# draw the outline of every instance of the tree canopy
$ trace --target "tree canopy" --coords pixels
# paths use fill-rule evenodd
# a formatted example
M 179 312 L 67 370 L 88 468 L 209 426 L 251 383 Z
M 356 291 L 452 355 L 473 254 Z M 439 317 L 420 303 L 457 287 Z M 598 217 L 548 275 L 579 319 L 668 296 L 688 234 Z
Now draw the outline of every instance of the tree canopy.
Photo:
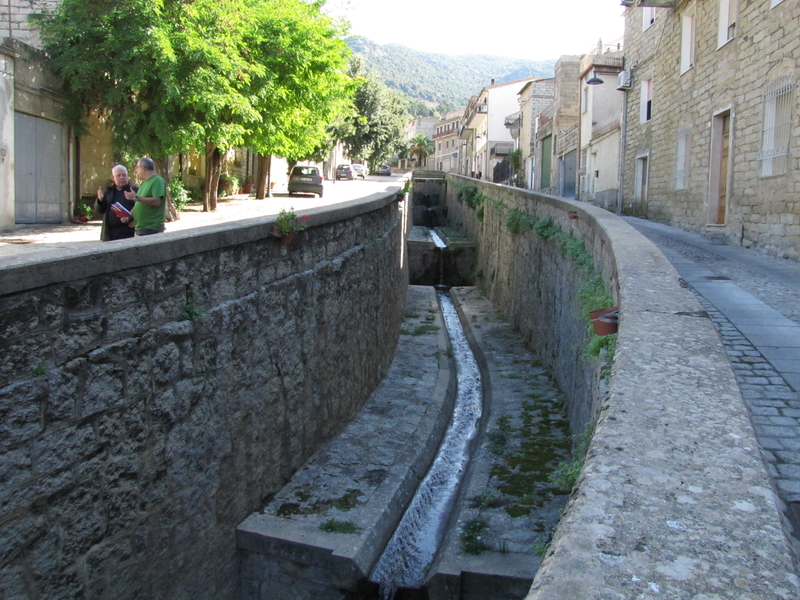
M 342 37 L 344 31 L 320 11 L 322 3 L 296 0 L 64 0 L 54 12 L 38 16 L 45 48 L 55 72 L 63 78 L 67 104 L 64 115 L 78 130 L 90 110 L 101 114 L 112 129 L 117 148 L 158 157 L 203 147 L 213 163 L 220 150 L 247 144 L 259 152 L 299 158 L 318 145 L 325 136 L 327 126 L 348 104 L 354 90 L 345 71 L 349 51 Z M 215 196 L 216 180 L 207 180 L 206 188 Z
M 342 142 L 349 157 L 354 160 L 367 161 L 373 168 L 385 160 L 393 153 L 398 142 L 402 137 L 404 124 L 408 117 L 405 103 L 400 96 L 385 86 L 374 73 L 367 70 L 362 59 L 356 57 L 351 60 L 349 74 L 357 87 L 355 93 L 351 110 L 335 124 L 331 136 Z
M 410 140 L 408 150 L 410 155 L 416 158 L 416 159 L 421 166 L 425 161 L 434 151 L 434 144 L 432 140 L 424 134 L 419 134 Z

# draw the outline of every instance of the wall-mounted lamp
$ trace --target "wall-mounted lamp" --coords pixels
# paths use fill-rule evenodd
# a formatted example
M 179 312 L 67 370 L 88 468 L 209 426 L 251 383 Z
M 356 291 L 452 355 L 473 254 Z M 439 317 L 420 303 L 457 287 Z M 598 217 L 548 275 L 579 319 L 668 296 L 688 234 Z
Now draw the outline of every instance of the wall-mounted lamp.
M 604 80 L 603 80 L 597 76 L 596 72 L 593 71 L 593 76 L 589 79 L 586 81 L 587 85 L 597 85 L 604 84 Z

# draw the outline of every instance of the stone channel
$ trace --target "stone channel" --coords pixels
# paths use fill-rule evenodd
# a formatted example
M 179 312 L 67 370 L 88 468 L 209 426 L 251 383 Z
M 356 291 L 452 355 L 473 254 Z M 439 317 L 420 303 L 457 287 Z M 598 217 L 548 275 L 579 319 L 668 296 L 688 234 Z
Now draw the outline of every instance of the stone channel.
M 259 513 L 250 516 L 236 531 L 242 556 L 244 598 L 378 598 L 378 588 L 368 577 L 404 512 L 433 457 L 448 424 L 455 391 L 455 378 L 442 316 L 433 287 L 410 286 L 398 350 L 389 373 L 362 410 L 343 432 L 312 457 Z M 484 418 L 479 423 L 479 439 L 436 557 L 423 580 L 424 596 L 414 589 L 401 589 L 395 598 L 523 598 L 530 586 L 541 557 L 570 491 L 549 480 L 555 468 L 569 464 L 571 441 L 560 394 L 546 370 L 536 360 L 500 312 L 474 287 L 452 289 L 450 295 L 473 347 L 484 384 Z

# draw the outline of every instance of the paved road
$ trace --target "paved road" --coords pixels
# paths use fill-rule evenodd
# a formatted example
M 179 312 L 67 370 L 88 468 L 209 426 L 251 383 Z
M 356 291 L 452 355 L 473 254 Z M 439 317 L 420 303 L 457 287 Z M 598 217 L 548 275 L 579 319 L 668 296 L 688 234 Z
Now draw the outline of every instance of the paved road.
M 656 244 L 673 264 L 681 277 L 696 294 L 714 323 L 726 348 L 744 398 L 750 409 L 754 427 L 779 493 L 794 524 L 795 548 L 800 552 L 800 424 L 800 262 L 770 257 L 753 250 L 712 242 L 699 235 L 645 220 L 626 217 L 627 221 Z

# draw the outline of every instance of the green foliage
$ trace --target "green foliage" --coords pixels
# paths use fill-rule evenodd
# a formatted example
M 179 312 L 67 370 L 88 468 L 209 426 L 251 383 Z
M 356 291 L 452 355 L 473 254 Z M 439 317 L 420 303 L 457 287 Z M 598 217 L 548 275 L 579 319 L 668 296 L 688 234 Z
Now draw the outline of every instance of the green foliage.
M 364 58 L 370 68 L 378 72 L 387 85 L 414 99 L 424 101 L 428 106 L 438 104 L 439 113 L 466 105 L 468 99 L 493 79 L 498 83 L 534 76 L 546 78 L 553 76 L 555 60 L 532 61 L 479 54 L 458 56 L 424 53 L 399 45 L 379 45 L 365 38 L 353 37 L 346 40 L 355 54 Z
M 294 213 L 292 208 L 288 211 L 281 209 L 275 223 L 279 236 L 294 234 L 306 229 L 306 225 L 301 218 Z
M 517 208 L 513 208 L 508 211 L 506 222 L 507 229 L 514 235 L 518 235 L 526 233 L 532 230 L 537 221 L 535 217 Z
M 355 534 L 358 530 L 356 524 L 350 521 L 341 521 L 334 519 L 330 519 L 319 526 L 320 530 L 330 533 Z
M 183 210 L 190 201 L 190 195 L 180 179 L 172 179 L 169 184 L 169 189 L 174 206 L 179 211 Z
M 81 197 L 75 204 L 73 212 L 75 217 L 81 217 L 92 218 L 94 214 L 94 198 Z
M 186 151 L 191 147 L 207 149 L 207 144 L 222 149 L 247 144 L 260 153 L 293 156 L 304 153 L 324 139 L 327 124 L 342 110 L 352 92 L 344 67 L 349 48 L 340 38 L 341 32 L 321 11 L 321 4 L 292 0 L 182 0 L 94 2 L 63 0 L 54 12 L 36 16 L 53 71 L 62 78 L 66 120 L 85 134 L 84 118 L 93 111 L 103 118 L 114 134 L 114 145 L 141 155 L 159 156 Z
M 46 366 L 43 360 L 33 369 L 31 375 L 35 378 L 40 378 L 46 376 Z
M 429 138 L 424 134 L 417 134 L 409 143 L 409 154 L 418 161 L 418 165 L 422 165 L 430 155 L 434 153 L 435 149 L 433 140 Z
M 502 499 L 500 495 L 493 491 L 487 490 L 476 495 L 473 499 L 473 506 L 481 509 L 496 508 L 502 505 Z
M 186 303 L 183 312 L 183 316 L 185 320 L 195 321 L 199 320 L 204 316 L 204 312 L 200 304 L 200 293 L 196 285 L 191 285 L 186 290 Z
M 481 540 L 481 535 L 488 525 L 485 521 L 478 519 L 474 519 L 465 523 L 461 533 L 462 549 L 466 554 L 477 555 L 491 548 Z
M 510 164 L 511 171 L 510 184 L 516 187 L 525 187 L 522 151 L 519 147 L 508 155 L 508 160 Z
M 385 86 L 374 72 L 367 70 L 362 59 L 355 56 L 351 61 L 348 74 L 356 86 L 352 106 L 330 127 L 329 136 L 333 141 L 342 141 L 349 157 L 366 161 L 373 170 L 393 154 L 395 147 L 402 138 L 405 123 L 408 118 L 404 103 L 397 94 Z

